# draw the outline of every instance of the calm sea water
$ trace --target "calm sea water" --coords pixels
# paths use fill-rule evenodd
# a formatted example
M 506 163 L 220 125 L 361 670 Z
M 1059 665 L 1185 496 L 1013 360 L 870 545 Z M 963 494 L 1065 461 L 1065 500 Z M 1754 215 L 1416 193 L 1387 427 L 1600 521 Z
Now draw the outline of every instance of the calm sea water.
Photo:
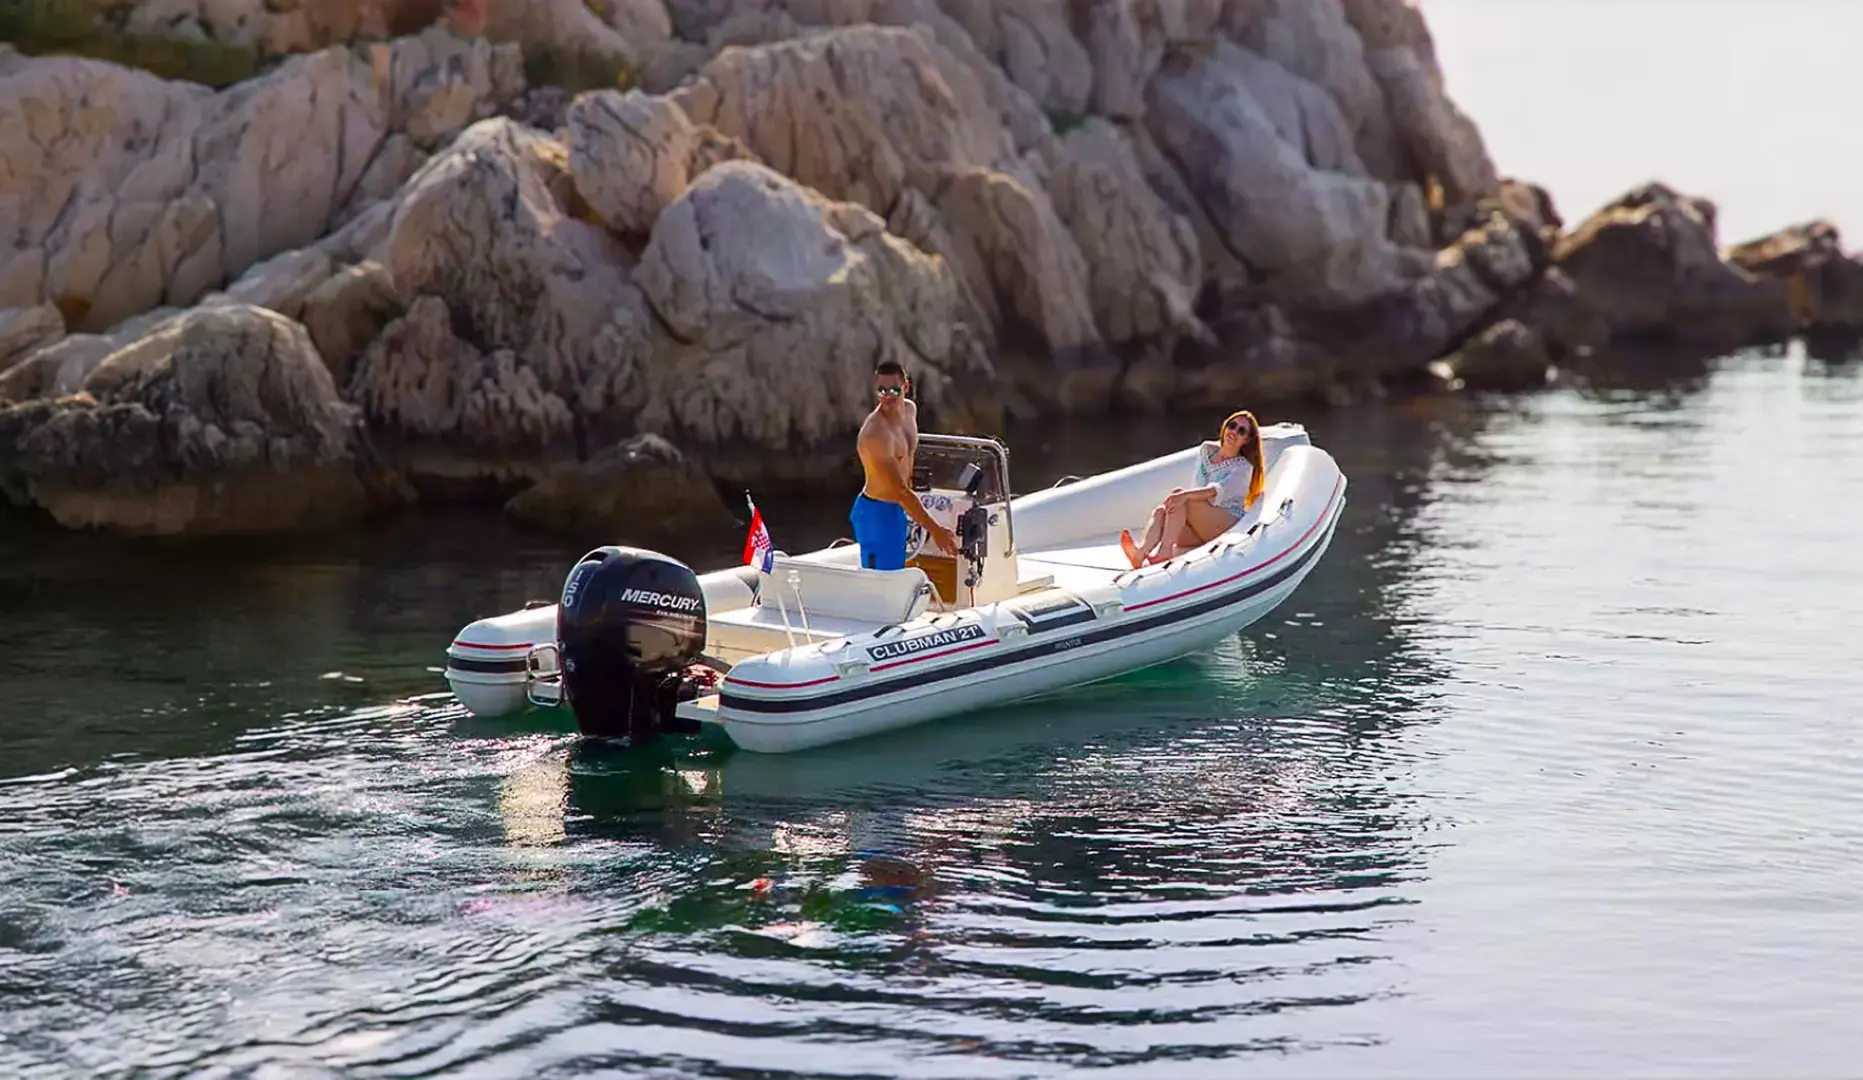
M 580 547 L 461 521 L 379 528 L 348 539 L 176 550 L 8 532 L 0 545 L 0 987 L 0 1075 L 150 1076 L 1023 1075 L 1841 1075 L 1863 1060 L 1863 671 L 1855 628 L 1863 624 L 1863 375 L 1790 356 L 1729 361 L 1696 378 L 1486 405 L 1440 401 L 1304 418 L 1352 475 L 1352 505 L 1328 558 L 1281 613 L 1209 654 L 1053 700 L 789 758 L 756 757 L 713 744 L 632 758 L 579 745 L 561 720 L 473 721 L 448 699 L 436 668 L 449 635 L 468 619 L 554 594 Z M 1189 432 L 1079 430 L 1016 440 L 1024 486 L 1159 449 Z M 771 525 L 811 541 L 837 521 L 786 509 Z

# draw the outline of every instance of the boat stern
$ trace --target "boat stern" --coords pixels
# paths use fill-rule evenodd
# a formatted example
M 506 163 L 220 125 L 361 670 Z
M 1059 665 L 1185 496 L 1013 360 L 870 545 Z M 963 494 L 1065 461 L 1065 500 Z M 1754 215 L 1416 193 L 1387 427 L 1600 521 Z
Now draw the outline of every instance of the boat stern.
M 538 646 L 549 646 L 555 643 L 557 605 L 536 602 L 522 610 L 476 621 L 461 630 L 446 650 L 445 678 L 456 697 L 474 715 L 487 717 L 509 715 L 523 711 L 530 705 L 527 689 L 531 680 L 531 652 Z

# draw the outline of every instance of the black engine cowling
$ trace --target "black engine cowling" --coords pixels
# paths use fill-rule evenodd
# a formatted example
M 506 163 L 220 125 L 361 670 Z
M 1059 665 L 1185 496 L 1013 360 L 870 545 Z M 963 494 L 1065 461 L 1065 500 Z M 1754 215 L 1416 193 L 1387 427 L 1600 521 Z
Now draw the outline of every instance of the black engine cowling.
M 628 740 L 633 745 L 647 744 L 663 732 L 691 732 L 698 726 L 674 716 L 679 700 L 694 696 L 686 672 L 702 654 L 707 632 L 705 601 L 697 576 L 682 562 L 655 552 L 630 547 L 606 546 L 586 554 L 569 572 L 558 608 L 557 643 L 561 654 L 563 695 L 584 735 Z

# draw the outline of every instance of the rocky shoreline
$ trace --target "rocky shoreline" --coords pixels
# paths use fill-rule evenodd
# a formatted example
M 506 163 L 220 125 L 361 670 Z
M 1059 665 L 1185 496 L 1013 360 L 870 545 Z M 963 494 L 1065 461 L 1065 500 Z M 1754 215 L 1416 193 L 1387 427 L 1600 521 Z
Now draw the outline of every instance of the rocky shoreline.
M 1712 202 L 1649 183 L 1569 227 L 1542 189 L 1498 174 L 1475 127 L 1450 100 L 1422 14 L 1402 0 L 473 0 L 308 5 L 138 0 L 83 40 L 168 40 L 251 52 L 263 73 L 218 90 L 98 59 L 0 52 L 0 330 L 0 491 L 12 506 L 74 528 L 175 535 L 327 528 L 419 501 L 497 497 L 518 520 L 618 535 L 729 519 L 715 486 L 817 484 L 846 475 L 873 364 L 890 356 L 910 366 L 928 427 L 990 433 L 1030 419 L 1334 401 L 1414 387 L 1527 391 L 1626 342 L 1658 342 L 1706 356 L 1802 336 L 1846 348 L 1863 326 L 1863 266 L 1823 221 L 1722 249 Z M 591 71 L 619 74 L 626 86 L 576 86 Z

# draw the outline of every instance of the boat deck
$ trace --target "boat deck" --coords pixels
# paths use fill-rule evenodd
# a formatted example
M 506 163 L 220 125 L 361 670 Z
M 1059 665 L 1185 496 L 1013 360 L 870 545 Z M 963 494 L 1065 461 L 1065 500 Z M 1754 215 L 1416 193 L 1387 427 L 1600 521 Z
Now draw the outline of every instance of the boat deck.
M 845 618 L 810 610 L 807 633 L 801 611 L 789 610 L 789 626 L 784 625 L 781 612 L 773 604 L 720 613 L 712 617 L 714 646 L 729 655 L 746 655 L 799 643 L 827 641 L 874 631 L 889 620 Z M 1058 547 L 1034 549 L 1017 555 L 1018 577 L 1024 582 L 1024 594 L 1049 587 L 1078 591 L 1103 587 L 1131 568 L 1115 534 Z
M 1102 540 L 1062 547 L 1032 550 L 1018 554 L 1018 561 L 1024 575 L 1052 575 L 1054 586 L 1065 589 L 1076 589 L 1107 584 L 1119 573 L 1131 568 L 1115 534 Z

